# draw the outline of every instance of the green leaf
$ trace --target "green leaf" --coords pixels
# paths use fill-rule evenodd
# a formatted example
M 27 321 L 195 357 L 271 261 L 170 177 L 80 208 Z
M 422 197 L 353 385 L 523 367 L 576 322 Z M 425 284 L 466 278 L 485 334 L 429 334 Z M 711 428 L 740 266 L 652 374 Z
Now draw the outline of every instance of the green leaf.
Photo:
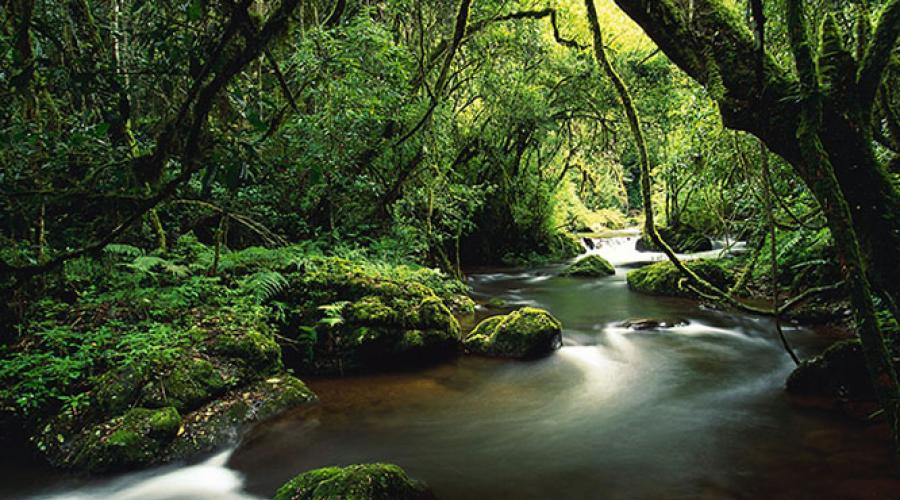
M 199 20 L 202 15 L 202 7 L 201 0 L 192 0 L 188 7 L 187 15 L 189 20 L 194 21 Z

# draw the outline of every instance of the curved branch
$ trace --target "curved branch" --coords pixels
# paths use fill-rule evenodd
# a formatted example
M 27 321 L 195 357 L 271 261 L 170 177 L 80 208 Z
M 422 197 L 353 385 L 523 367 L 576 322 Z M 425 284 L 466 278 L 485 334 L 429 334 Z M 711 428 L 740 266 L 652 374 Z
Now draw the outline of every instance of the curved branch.
M 900 33 L 900 0 L 890 0 L 882 11 L 873 37 L 867 48 L 857 76 L 857 83 L 860 97 L 864 105 L 870 108 L 874 101 L 877 90 L 880 85 L 882 75 L 890 60 L 891 55 L 895 47 L 895 43 Z

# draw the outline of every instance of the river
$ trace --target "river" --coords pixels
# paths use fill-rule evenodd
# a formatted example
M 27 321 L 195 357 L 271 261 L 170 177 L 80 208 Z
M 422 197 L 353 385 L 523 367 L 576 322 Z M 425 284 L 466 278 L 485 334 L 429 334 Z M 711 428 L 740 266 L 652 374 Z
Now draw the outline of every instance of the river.
M 430 484 L 440 499 L 520 499 L 843 498 L 900 498 L 900 477 L 893 468 L 883 429 L 850 421 L 828 411 L 797 407 L 784 393 L 783 384 L 792 367 L 768 319 L 709 309 L 687 300 L 643 296 L 629 291 L 624 280 L 629 266 L 661 256 L 635 252 L 633 235 L 597 241 L 596 251 L 618 267 L 615 276 L 597 279 L 559 278 L 562 264 L 525 270 L 486 270 L 469 275 L 475 299 L 499 298 L 509 305 L 545 307 L 564 324 L 564 348 L 546 359 L 523 362 L 466 357 L 422 371 L 308 381 L 323 402 L 315 408 L 294 412 L 256 429 L 239 446 L 193 466 L 171 467 L 100 480 L 54 479 L 26 481 L 30 497 L 84 499 L 170 499 L 266 497 L 297 472 L 326 465 L 382 461 L 400 464 L 409 474 Z M 802 357 L 811 356 L 828 344 L 825 339 L 806 328 L 790 327 L 786 333 Z M 688 321 L 684 325 L 665 330 L 634 331 L 616 325 L 635 317 Z

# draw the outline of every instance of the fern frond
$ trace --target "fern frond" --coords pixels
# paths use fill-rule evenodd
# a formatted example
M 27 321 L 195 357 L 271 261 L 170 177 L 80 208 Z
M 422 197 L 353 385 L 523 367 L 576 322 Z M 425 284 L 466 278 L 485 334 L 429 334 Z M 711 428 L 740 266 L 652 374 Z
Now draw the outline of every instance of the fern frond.
M 145 274 L 155 274 L 154 269 L 168 262 L 166 259 L 152 255 L 142 255 L 135 258 L 129 263 L 120 264 L 123 266 L 130 269 L 138 273 Z
M 136 258 L 144 255 L 144 250 L 138 247 L 126 244 L 116 243 L 112 243 L 106 246 L 105 246 L 103 250 L 106 255 L 113 256 L 119 256 L 123 257 Z
M 271 299 L 288 287 L 288 280 L 280 273 L 276 271 L 259 271 L 242 280 L 240 286 L 244 290 L 252 295 L 258 303 L 262 303 Z
M 190 274 L 190 270 L 188 266 L 176 263 L 164 258 L 154 255 L 141 255 L 132 260 L 130 263 L 125 263 L 120 265 L 141 274 L 148 274 L 152 275 L 161 272 L 166 273 L 178 278 L 182 278 Z

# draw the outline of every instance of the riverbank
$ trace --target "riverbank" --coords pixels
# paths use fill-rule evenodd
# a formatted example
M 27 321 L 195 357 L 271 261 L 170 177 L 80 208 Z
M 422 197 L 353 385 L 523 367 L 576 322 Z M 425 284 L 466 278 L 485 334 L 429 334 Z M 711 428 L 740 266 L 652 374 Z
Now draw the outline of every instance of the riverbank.
M 288 413 L 250 433 L 220 471 L 241 478 L 230 494 L 269 495 L 298 472 L 327 465 L 384 461 L 399 464 L 413 477 L 431 484 L 439 498 L 585 498 L 601 494 L 619 498 L 728 497 L 802 497 L 885 498 L 900 486 L 881 427 L 850 421 L 827 411 L 797 407 L 784 392 L 784 382 L 792 368 L 768 319 L 709 309 L 689 299 L 645 296 L 629 291 L 624 280 L 628 268 L 620 262 L 613 277 L 594 279 L 559 277 L 564 265 L 471 274 L 468 283 L 477 302 L 503 303 L 505 308 L 533 306 L 546 308 L 563 322 L 564 346 L 557 354 L 537 361 L 523 362 L 464 357 L 422 370 L 335 378 L 309 377 L 305 380 L 322 401 L 315 409 Z M 791 327 L 787 331 L 802 357 L 810 357 L 829 343 L 811 329 Z M 668 330 L 639 331 L 619 326 L 622 321 L 637 318 L 679 319 L 688 323 Z M 97 499 L 96 488 L 110 486 L 102 481 L 69 488 Z M 599 254 L 627 260 L 621 239 Z M 136 487 L 148 478 L 137 475 L 126 487 Z

